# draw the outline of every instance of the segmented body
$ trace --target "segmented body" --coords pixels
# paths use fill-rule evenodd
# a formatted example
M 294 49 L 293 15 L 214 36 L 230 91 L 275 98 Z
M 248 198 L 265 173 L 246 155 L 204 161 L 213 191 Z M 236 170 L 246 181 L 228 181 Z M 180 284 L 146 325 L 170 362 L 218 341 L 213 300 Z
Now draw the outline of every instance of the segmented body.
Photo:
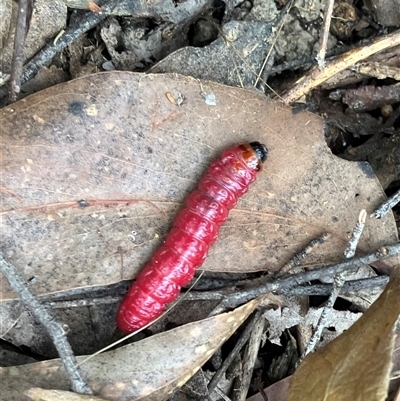
M 117 325 L 120 330 L 126 332 L 132 332 L 148 324 L 156 318 L 164 311 L 165 307 L 177 297 L 182 287 L 188 284 L 192 279 L 196 269 L 200 267 L 206 258 L 209 247 L 217 240 L 219 229 L 228 217 L 229 210 L 233 208 L 237 202 L 238 198 L 248 191 L 249 186 L 255 179 L 258 171 L 260 171 L 267 154 L 266 146 L 256 142 L 248 144 L 241 144 L 224 151 L 221 157 L 214 161 L 200 180 L 196 190 L 191 193 L 187 199 L 184 207 L 178 214 L 169 233 L 162 244 L 153 255 L 150 261 L 141 272 L 121 302 L 117 315 Z

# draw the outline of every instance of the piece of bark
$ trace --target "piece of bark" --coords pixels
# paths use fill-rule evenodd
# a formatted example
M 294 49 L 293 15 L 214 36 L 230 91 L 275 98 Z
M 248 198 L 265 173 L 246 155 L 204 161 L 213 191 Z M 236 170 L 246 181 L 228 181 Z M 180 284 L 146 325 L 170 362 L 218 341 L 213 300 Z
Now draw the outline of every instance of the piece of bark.
M 331 125 L 336 126 L 342 130 L 350 132 L 356 136 L 374 135 L 375 133 L 385 132 L 389 133 L 393 130 L 383 125 L 376 119 L 367 113 L 350 113 L 346 114 L 338 112 L 334 112 L 326 119 L 326 123 Z
M 348 89 L 343 98 L 343 102 L 348 105 L 350 109 L 359 112 L 372 110 L 380 108 L 383 105 L 396 103 L 400 101 L 400 86 L 396 85 L 391 85 L 378 87 L 370 85 L 368 86 L 363 86 L 357 89 Z

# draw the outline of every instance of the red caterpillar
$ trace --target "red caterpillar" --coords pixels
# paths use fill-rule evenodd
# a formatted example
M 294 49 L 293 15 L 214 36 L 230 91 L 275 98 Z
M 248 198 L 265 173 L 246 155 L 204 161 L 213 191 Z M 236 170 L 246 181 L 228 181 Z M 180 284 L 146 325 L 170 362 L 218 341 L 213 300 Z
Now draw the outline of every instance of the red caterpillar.
M 148 324 L 160 315 L 164 310 L 167 304 L 173 301 L 178 295 L 182 286 L 187 285 L 192 279 L 196 269 L 200 267 L 206 258 L 209 247 L 214 243 L 217 238 L 220 226 L 226 221 L 230 209 L 234 207 L 239 197 L 247 192 L 250 184 L 255 180 L 257 172 L 260 171 L 267 155 L 267 148 L 259 142 L 253 142 L 249 144 L 241 144 L 224 151 L 221 157 L 212 163 L 208 170 L 200 180 L 197 189 L 192 192 L 186 201 L 185 207 L 178 214 L 171 229 L 164 242 L 153 255 L 150 261 L 141 272 L 120 304 L 117 316 L 117 327 L 124 332 L 132 332 Z

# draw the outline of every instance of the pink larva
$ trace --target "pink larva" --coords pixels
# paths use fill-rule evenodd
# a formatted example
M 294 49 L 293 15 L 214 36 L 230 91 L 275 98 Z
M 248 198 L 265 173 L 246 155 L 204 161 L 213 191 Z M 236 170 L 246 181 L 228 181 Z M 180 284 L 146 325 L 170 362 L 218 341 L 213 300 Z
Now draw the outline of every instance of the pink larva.
M 261 169 L 267 155 L 267 148 L 259 142 L 253 142 L 249 144 L 241 144 L 224 151 L 221 157 L 214 161 L 199 182 L 197 189 L 192 192 L 187 199 L 184 207 L 178 214 L 171 229 L 164 242 L 157 250 L 132 285 L 122 301 L 117 314 L 117 327 L 124 332 L 133 332 L 146 325 L 161 315 L 167 305 L 179 295 L 182 286 L 187 285 L 192 279 L 196 269 L 200 267 L 206 258 L 209 247 L 214 243 L 217 238 L 220 226 L 226 221 L 229 211 L 236 205 L 238 198 L 248 191 L 249 186 L 255 179 L 257 174 Z

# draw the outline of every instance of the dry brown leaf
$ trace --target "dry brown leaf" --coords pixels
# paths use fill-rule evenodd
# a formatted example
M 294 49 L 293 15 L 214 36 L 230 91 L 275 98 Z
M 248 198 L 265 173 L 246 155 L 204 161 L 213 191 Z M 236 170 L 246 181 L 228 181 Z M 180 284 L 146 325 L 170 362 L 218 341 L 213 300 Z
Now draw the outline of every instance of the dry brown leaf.
M 325 232 L 331 233 L 331 239 L 310 255 L 309 264 L 341 260 L 351 230 L 361 209 L 366 209 L 369 214 L 386 197 L 368 164 L 348 162 L 334 157 L 325 144 L 322 119 L 309 113 L 293 114 L 291 108 L 268 100 L 258 93 L 179 76 L 110 72 L 82 78 L 42 91 L 0 111 L 0 122 L 2 129 L 1 188 L 2 252 L 27 278 L 36 277 L 30 288 L 39 295 L 81 287 L 104 285 L 135 277 L 168 231 L 173 217 L 212 159 L 228 146 L 241 141 L 260 140 L 270 149 L 264 170 L 230 215 L 204 265 L 205 270 L 239 272 L 278 269 L 313 238 Z M 359 249 L 363 252 L 397 241 L 396 226 L 391 213 L 381 221 L 369 219 Z M 185 100 L 179 108 L 165 97 L 166 92 L 182 94 Z M 6 284 L 0 290 L 0 300 L 16 297 Z M 208 105 L 204 99 L 211 93 L 217 105 Z
M 394 345 L 394 349 L 392 363 L 391 382 L 390 380 L 389 392 L 391 393 L 397 390 L 398 388 L 399 392 L 399 397 L 400 395 L 400 324 L 398 324 L 397 327 L 396 336 Z
M 399 294 L 400 282 L 400 266 L 393 270 L 389 283 L 382 294 L 371 306 L 358 321 L 343 334 L 317 352 L 308 355 L 292 377 L 288 395 L 287 401 L 320 401 L 384 401 L 387 395 L 394 341 L 394 327 L 400 313 L 400 298 Z
M 121 401 L 130 400 L 135 397 L 141 400 L 154 400 L 161 401 L 167 398 L 176 389 L 182 386 L 215 352 L 236 330 L 256 308 L 261 299 L 250 302 L 234 311 L 196 322 L 150 337 L 146 339 L 94 357 L 81 365 L 84 375 L 95 394 L 108 399 Z M 32 387 L 50 387 L 54 389 L 69 390 L 69 382 L 60 360 L 52 360 L 43 362 L 7 368 L 0 368 L 0 380 L 2 387 L 0 394 L 0 400 L 9 401 L 19 401 L 24 391 Z M 268 298 L 263 297 L 263 304 L 268 304 Z M 271 298 L 271 302 L 276 302 L 277 298 Z M 78 357 L 78 361 L 82 361 L 85 357 Z
M 95 396 L 89 395 L 78 394 L 73 392 L 68 391 L 56 390 L 51 390 L 40 388 L 31 388 L 24 393 L 28 400 L 35 401 L 107 401 L 103 398 L 100 398 Z

